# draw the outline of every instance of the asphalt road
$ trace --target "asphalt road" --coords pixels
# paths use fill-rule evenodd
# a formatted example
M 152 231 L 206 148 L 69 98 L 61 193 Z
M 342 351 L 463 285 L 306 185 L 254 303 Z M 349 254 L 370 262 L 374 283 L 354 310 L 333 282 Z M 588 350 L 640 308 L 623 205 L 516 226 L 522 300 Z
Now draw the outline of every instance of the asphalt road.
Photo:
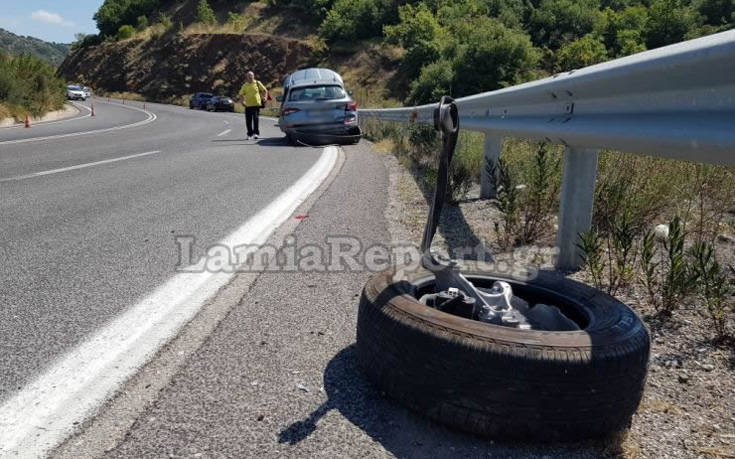
M 359 294 L 372 272 L 362 266 L 357 269 L 328 272 L 266 272 L 261 274 L 203 344 L 192 354 L 130 427 L 121 427 L 117 418 L 89 435 L 70 440 L 69 448 L 59 458 L 85 457 L 85 445 L 100 443 L 97 437 L 118 438 L 95 455 L 111 459 L 142 458 L 428 458 L 597 459 L 608 456 L 593 444 L 517 444 L 488 440 L 450 430 L 409 411 L 377 390 L 365 377 L 358 363 L 354 345 Z M 358 145 L 344 147 L 345 162 L 333 181 L 308 211 L 308 217 L 291 230 L 300 247 L 320 247 L 327 254 L 326 234 L 357 237 L 364 249 L 390 240 L 384 215 L 389 181 L 382 161 L 366 141 Z M 148 390 L 129 388 L 121 402 L 129 404 Z
M 273 121 L 262 120 L 263 141 L 245 141 L 243 115 L 209 113 L 149 103 L 145 112 L 141 103 L 115 104 L 99 99 L 94 100 L 96 116 L 22 128 L 0 129 L 0 253 L 0 369 L 0 402 L 10 397 L 70 349 L 174 275 L 178 257 L 175 235 L 194 235 L 199 246 L 206 246 L 222 239 L 283 192 L 314 164 L 322 150 L 286 147 Z

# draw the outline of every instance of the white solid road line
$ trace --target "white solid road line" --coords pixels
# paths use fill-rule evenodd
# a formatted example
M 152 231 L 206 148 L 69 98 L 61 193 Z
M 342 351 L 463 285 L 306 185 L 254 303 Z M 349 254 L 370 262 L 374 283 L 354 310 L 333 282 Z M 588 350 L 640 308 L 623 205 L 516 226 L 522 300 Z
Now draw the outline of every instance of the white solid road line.
M 177 274 L 143 300 L 129 309 L 57 361 L 46 371 L 0 406 L 0 457 L 40 458 L 74 432 L 75 425 L 81 425 L 108 398 L 113 395 L 129 377 L 154 356 L 157 350 L 175 336 L 181 328 L 195 316 L 205 302 L 227 283 L 233 274 L 220 272 L 182 272 Z M 228 247 L 234 247 L 246 244 L 263 245 L 268 238 L 329 175 L 338 158 L 338 150 L 334 147 L 326 147 L 318 160 L 299 180 L 220 243 Z
M 0 182 L 17 181 L 35 177 L 55 174 L 104 164 L 111 163 L 154 154 L 160 153 L 160 151 L 150 151 L 126 156 L 76 165 L 67 167 L 33 173 L 5 178 L 0 178 Z
M 218 134 L 217 137 L 219 137 L 229 134 L 232 130 L 230 129 L 228 129 Z
M 89 112 L 85 115 L 71 117 L 59 120 L 51 121 L 43 121 L 32 123 L 33 126 L 43 126 L 78 120 L 91 117 L 91 109 L 85 105 L 79 104 L 73 101 L 68 102 L 73 105 L 78 109 L 83 108 Z M 1 129 L 5 129 L 24 128 L 24 123 L 20 123 L 11 126 L 7 126 L 0 128 Z
M 120 130 L 134 127 L 143 126 L 156 120 L 157 116 L 153 113 L 136 107 L 119 104 L 112 104 L 115 105 L 124 106 L 125 108 L 142 112 L 148 115 L 147 119 L 137 122 L 125 125 L 102 129 L 87 131 L 82 131 L 64 134 L 54 135 L 42 137 L 29 138 L 6 141 L 0 141 L 0 145 L 4 145 L 25 143 L 37 141 L 51 140 L 70 137 L 102 133 Z

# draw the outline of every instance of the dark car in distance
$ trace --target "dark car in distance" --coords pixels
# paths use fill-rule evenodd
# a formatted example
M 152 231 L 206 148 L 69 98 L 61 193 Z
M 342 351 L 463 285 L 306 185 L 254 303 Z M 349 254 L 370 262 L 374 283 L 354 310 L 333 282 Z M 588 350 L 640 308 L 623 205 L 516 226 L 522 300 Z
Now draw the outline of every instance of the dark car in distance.
M 189 109 L 206 109 L 208 101 L 215 96 L 211 93 L 199 92 L 194 94 L 191 98 L 189 104 Z
M 215 112 L 220 111 L 234 112 L 234 101 L 232 98 L 225 96 L 214 96 L 207 101 L 206 106 L 206 110 Z

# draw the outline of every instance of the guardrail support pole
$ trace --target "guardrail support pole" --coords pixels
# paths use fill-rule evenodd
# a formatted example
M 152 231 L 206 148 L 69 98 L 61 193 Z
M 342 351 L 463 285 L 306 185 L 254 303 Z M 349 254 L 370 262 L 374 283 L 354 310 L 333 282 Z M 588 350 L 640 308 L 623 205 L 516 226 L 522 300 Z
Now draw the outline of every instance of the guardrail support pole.
M 481 185 L 480 198 L 487 199 L 496 197 L 496 177 L 491 177 L 490 170 L 499 160 L 502 149 L 503 141 L 503 137 L 487 132 L 485 133 L 484 154 L 484 160 L 481 175 Z
M 564 167 L 560 203 L 559 226 L 557 236 L 557 245 L 559 249 L 559 253 L 556 265 L 557 269 L 568 271 L 578 269 L 581 264 L 581 254 L 577 245 L 579 238 L 579 234 L 590 230 L 592 217 L 595 185 L 597 172 L 598 156 L 597 150 L 568 147 L 564 154 Z

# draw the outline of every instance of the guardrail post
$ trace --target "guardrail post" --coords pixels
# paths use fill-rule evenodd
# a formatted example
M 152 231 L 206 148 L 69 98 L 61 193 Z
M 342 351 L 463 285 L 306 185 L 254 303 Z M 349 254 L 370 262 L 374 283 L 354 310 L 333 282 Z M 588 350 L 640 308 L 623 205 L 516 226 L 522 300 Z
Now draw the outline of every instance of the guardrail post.
M 497 164 L 502 150 L 503 141 L 503 137 L 487 132 L 485 133 L 484 154 L 484 160 L 481 175 L 481 185 L 480 198 L 488 199 L 496 197 L 496 177 L 491 177 L 490 168 Z
M 559 270 L 577 270 L 581 264 L 581 254 L 577 245 L 579 238 L 579 234 L 590 230 L 592 217 L 595 185 L 597 172 L 598 156 L 597 150 L 567 147 L 564 154 L 564 165 L 560 204 L 559 225 L 557 236 L 557 245 L 559 249 L 559 253 L 556 265 Z

